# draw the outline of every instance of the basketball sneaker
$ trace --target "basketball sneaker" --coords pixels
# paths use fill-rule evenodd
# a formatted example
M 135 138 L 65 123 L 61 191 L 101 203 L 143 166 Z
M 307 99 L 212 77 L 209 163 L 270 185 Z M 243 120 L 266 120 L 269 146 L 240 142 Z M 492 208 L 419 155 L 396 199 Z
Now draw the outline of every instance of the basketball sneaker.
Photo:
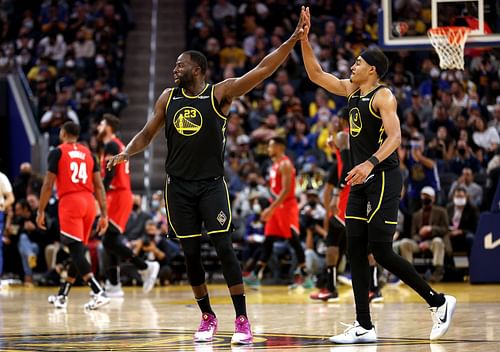
M 53 304 L 55 308 L 62 309 L 66 308 L 67 306 L 67 297 L 63 295 L 50 295 L 48 298 L 48 302 L 51 304 Z
M 350 273 L 345 273 L 337 276 L 337 281 L 342 284 L 347 286 L 351 286 L 352 288 L 352 277 Z
M 430 335 L 430 340 L 436 340 L 444 336 L 450 327 L 452 318 L 455 311 L 456 305 L 456 298 L 449 295 L 445 295 L 445 303 L 439 307 L 429 307 L 433 322 L 433 326 Z
M 380 289 L 379 288 L 374 291 L 369 291 L 369 296 L 368 294 L 369 299 L 369 303 L 379 303 L 383 302 L 384 298 L 383 297 Z
M 314 293 L 313 293 L 309 296 L 311 300 L 315 301 L 330 302 L 338 302 L 340 299 L 337 291 L 336 290 L 332 291 L 330 291 L 326 288 L 324 288 L 319 291 Z
M 217 318 L 213 315 L 209 313 L 203 313 L 201 321 L 199 327 L 197 331 L 194 335 L 194 342 L 208 342 L 212 341 L 213 337 L 217 331 L 217 327 L 218 323 Z
M 143 284 L 143 292 L 146 293 L 150 292 L 153 288 L 154 288 L 160 267 L 158 262 L 154 261 L 147 261 L 146 263 L 148 267 L 146 269 L 139 271 L 140 274 L 142 278 Z
M 235 319 L 235 332 L 232 337 L 231 342 L 233 344 L 242 344 L 244 345 L 253 343 L 253 338 L 250 325 L 248 318 L 243 315 L 241 315 Z
M 356 321 L 352 325 L 348 324 L 340 323 L 348 328 L 341 334 L 329 337 L 329 340 L 334 343 L 341 344 L 367 343 L 377 342 L 377 337 L 374 326 L 368 330 L 364 328 Z
M 84 308 L 90 310 L 94 310 L 99 308 L 109 303 L 110 301 L 110 297 L 109 299 L 106 295 L 103 291 L 99 293 L 92 296 L 91 300 L 84 305 Z
M 243 282 L 250 287 L 255 288 L 261 287 L 260 286 L 261 283 L 260 280 L 255 274 L 256 273 L 251 272 L 250 274 L 244 277 L 243 278 Z
M 112 298 L 123 297 L 124 295 L 124 291 L 123 291 L 121 283 L 119 283 L 116 285 L 112 285 L 110 281 L 106 280 L 104 290 L 105 288 L 106 296 Z

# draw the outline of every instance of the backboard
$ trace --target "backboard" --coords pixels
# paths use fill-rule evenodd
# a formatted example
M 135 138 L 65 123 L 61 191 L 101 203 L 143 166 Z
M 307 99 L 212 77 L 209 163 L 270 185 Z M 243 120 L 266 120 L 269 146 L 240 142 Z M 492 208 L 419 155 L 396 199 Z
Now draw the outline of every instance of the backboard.
M 378 16 L 379 24 L 378 32 L 379 36 L 379 46 L 385 50 L 432 50 L 426 31 L 431 28 L 446 26 L 466 26 L 472 29 L 466 44 L 466 48 L 479 47 L 500 47 L 500 5 L 498 0 L 382 0 Z

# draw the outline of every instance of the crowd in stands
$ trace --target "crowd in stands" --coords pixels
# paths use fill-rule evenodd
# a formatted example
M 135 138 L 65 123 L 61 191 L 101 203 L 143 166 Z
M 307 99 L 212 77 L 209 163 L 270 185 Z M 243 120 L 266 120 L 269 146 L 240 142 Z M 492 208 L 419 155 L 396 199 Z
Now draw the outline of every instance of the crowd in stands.
M 436 53 L 429 51 L 413 52 L 401 50 L 387 54 L 391 61 L 390 71 L 382 80 L 397 96 L 403 141 L 398 151 L 404 186 L 394 247 L 409 261 L 420 251 L 432 258 L 430 280 L 439 281 L 445 277 L 449 257 L 458 252 L 469 253 L 481 211 L 488 210 L 497 185 L 500 168 L 500 56 L 498 50 L 477 50 L 467 53 L 465 71 L 441 71 Z M 327 143 L 328 137 L 345 128 L 346 98 L 332 95 L 311 83 L 304 72 L 299 45 L 274 75 L 232 105 L 227 127 L 226 176 L 233 208 L 234 241 L 245 272 L 253 269 L 263 241 L 263 226 L 259 214 L 268 205 L 269 193 L 266 182 L 270 160 L 267 155 L 267 141 L 274 135 L 286 137 L 287 151 L 297 170 L 297 196 L 301 201 L 301 238 L 305 243 L 306 233 L 313 233 L 313 240 L 307 243 L 308 258 L 324 258 L 326 248 L 321 227 L 330 209 L 330 204 L 322 204 L 322 194 L 335 156 Z M 27 8 L 8 23 L 4 20 L 14 6 L 4 6 L 0 17 L 3 58 L 14 58 L 26 73 L 37 100 L 35 105 L 41 129 L 52 132 L 67 119 L 80 122 L 88 140 L 93 131 L 91 124 L 104 112 L 118 113 L 127 103 L 120 89 L 123 70 L 123 54 L 127 30 L 130 26 L 125 2 L 101 1 L 61 1 L 46 1 L 37 9 Z M 214 82 L 242 75 L 287 39 L 298 19 L 300 1 L 244 0 L 187 1 L 187 48 L 202 51 L 209 61 L 208 80 Z M 349 78 L 351 64 L 363 49 L 377 43 L 377 1 L 313 1 L 310 41 L 323 69 L 341 78 Z M 6 227 L 4 254 L 16 250 L 17 260 L 5 257 L 4 273 L 13 267 L 30 281 L 31 268 L 50 273 L 59 272 L 68 256 L 58 244 L 56 227 L 42 235 L 32 226 L 41 182 L 26 163 L 14 183 L 15 206 L 6 210 L 13 222 Z M 161 282 L 176 282 L 183 278 L 182 252 L 176 241 L 162 236 L 169 230 L 161 191 L 148 202 L 137 194 L 125 235 L 131 247 L 148 258 L 162 262 Z M 277 243 L 269 274 L 275 279 L 290 279 L 295 255 L 285 244 Z M 210 274 L 219 266 L 207 241 L 204 251 L 204 263 Z M 94 264 L 103 261 L 98 239 L 89 245 Z M 134 282 L 139 277 L 129 268 L 122 279 Z M 308 270 L 313 274 L 320 271 L 308 260 Z M 56 280 L 49 273 L 42 281 Z M 51 212 L 55 220 L 55 198 Z M 15 228 L 23 236 L 12 236 Z

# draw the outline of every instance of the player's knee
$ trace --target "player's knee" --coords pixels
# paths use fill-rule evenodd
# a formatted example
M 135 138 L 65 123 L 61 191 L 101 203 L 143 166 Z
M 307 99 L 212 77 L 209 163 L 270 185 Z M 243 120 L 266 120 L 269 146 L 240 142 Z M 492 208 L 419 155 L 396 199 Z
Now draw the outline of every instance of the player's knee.
M 217 234 L 211 237 L 218 256 L 221 261 L 222 265 L 222 270 L 228 286 L 229 287 L 243 283 L 240 265 L 237 259 L 233 249 L 230 234 L 226 233 L 222 234 Z
M 383 266 L 386 266 L 391 257 L 396 255 L 392 248 L 392 244 L 389 242 L 385 242 L 371 241 L 370 244 L 371 253 L 372 253 L 375 260 L 375 261 Z
M 85 246 L 80 242 L 75 241 L 69 244 L 68 247 L 73 261 L 75 265 L 81 276 L 83 276 L 91 272 L 91 268 L 89 263 L 85 257 Z

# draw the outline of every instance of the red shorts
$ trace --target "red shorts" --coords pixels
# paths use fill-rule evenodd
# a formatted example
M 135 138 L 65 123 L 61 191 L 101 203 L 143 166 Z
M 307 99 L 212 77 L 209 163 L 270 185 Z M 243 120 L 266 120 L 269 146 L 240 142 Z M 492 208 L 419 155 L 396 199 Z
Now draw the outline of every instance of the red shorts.
M 60 229 L 62 235 L 77 241 L 81 241 L 85 246 L 88 242 L 94 220 L 96 216 L 96 206 L 95 199 L 92 193 L 88 192 L 75 192 L 63 196 L 59 201 L 58 210 Z
M 107 192 L 106 199 L 107 204 L 109 221 L 122 233 L 124 232 L 127 223 L 133 206 L 133 196 L 131 191 L 127 190 L 111 190 Z
M 292 228 L 298 235 L 299 231 L 299 211 L 297 202 L 294 198 L 293 200 L 283 203 L 274 210 L 270 218 L 265 225 L 264 232 L 265 236 L 276 236 L 286 238 L 286 239 L 291 238 L 292 234 Z

